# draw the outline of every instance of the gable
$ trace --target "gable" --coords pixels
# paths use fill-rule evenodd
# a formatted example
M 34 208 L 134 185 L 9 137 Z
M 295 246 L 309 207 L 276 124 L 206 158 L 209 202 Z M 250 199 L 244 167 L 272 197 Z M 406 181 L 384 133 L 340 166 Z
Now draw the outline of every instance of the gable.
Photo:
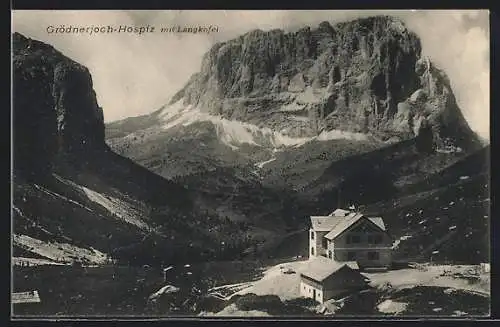
M 345 230 L 347 231 L 359 233 L 377 233 L 384 232 L 384 230 L 382 229 L 370 219 L 366 218 L 362 219 L 361 219 L 347 229 Z
M 338 237 L 348 231 L 352 231 L 358 228 L 361 229 L 358 231 L 362 233 L 375 232 L 381 232 L 389 235 L 385 229 L 383 229 L 377 224 L 369 218 L 361 215 L 356 219 L 346 223 L 340 231 L 336 228 L 326 235 L 325 237 L 332 240 Z
M 333 228 L 329 233 L 325 235 L 325 239 L 326 238 L 331 240 L 335 238 L 345 230 L 355 223 L 364 216 L 360 214 L 353 213 L 344 218 L 342 218 L 342 221 Z
M 356 270 L 352 269 L 346 265 L 345 265 L 324 279 L 323 285 L 327 287 L 334 284 L 342 283 L 346 281 L 353 281 L 361 284 L 364 283 L 367 278 L 361 274 Z
M 383 230 L 386 231 L 385 223 L 384 222 L 382 217 L 368 217 L 368 219 Z

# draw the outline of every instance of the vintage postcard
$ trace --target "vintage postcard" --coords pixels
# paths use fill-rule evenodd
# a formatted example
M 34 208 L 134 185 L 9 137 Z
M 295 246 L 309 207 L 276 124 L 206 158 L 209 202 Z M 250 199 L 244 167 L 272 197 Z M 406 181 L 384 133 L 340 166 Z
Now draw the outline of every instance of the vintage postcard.
M 490 261 L 489 12 L 484 10 L 316 11 L 261 10 L 173 11 L 13 10 L 12 15 L 13 168 L 12 173 L 12 319 L 107 318 L 267 318 L 294 317 L 307 319 L 451 317 L 490 317 Z

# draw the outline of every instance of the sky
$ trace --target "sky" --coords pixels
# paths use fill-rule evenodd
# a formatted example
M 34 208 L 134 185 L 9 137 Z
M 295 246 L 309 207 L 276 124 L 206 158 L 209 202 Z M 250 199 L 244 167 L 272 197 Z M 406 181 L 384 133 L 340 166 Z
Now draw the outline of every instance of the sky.
M 388 14 L 401 18 L 410 30 L 420 36 L 424 55 L 429 56 L 433 62 L 449 76 L 457 101 L 472 129 L 484 138 L 489 139 L 489 75 L 490 69 L 489 54 L 489 13 L 485 10 L 413 10 L 395 11 L 359 10 L 313 11 L 295 10 L 237 11 L 233 10 L 207 11 L 184 10 L 154 11 L 139 10 L 131 11 L 85 11 L 14 10 L 12 14 L 12 30 L 50 44 L 67 56 L 89 68 L 99 104 L 103 109 L 106 122 L 149 113 L 166 104 L 175 93 L 182 88 L 192 74 L 200 70 L 202 55 L 215 43 L 233 38 L 254 29 L 268 30 L 278 28 L 290 31 L 306 26 L 316 27 L 322 20 L 334 23 L 354 18 L 380 14 Z M 77 34 L 49 33 L 50 27 L 57 27 L 62 25 L 77 27 L 108 26 L 155 26 L 155 33 L 109 33 Z M 218 30 L 210 33 L 158 33 L 160 28 L 173 26 L 216 26 Z

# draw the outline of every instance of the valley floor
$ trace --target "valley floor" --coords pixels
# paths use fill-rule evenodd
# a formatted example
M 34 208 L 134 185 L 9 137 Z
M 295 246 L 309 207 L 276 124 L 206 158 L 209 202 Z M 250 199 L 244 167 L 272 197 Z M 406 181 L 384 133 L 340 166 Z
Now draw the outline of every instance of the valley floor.
M 167 273 L 167 282 L 164 281 L 161 269 L 145 267 L 98 266 L 88 267 L 56 266 L 14 267 L 14 292 L 38 290 L 42 303 L 14 307 L 15 316 L 179 316 L 290 316 L 299 309 L 314 317 L 329 313 L 337 315 L 396 315 L 484 316 L 489 314 L 490 294 L 490 275 L 483 272 L 478 280 L 469 282 L 464 278 L 474 266 L 459 265 L 429 265 L 375 273 L 364 273 L 371 281 L 372 288 L 360 293 L 353 294 L 339 302 L 334 301 L 321 306 L 299 297 L 299 274 L 306 260 L 282 262 L 247 261 L 217 262 L 173 266 Z M 392 287 L 386 288 L 388 281 Z

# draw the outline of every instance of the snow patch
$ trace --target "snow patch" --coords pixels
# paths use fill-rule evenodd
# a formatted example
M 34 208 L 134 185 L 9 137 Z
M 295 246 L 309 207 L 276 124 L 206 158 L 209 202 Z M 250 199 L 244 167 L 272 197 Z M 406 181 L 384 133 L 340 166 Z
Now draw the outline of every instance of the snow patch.
M 53 197 L 59 198 L 68 202 L 76 205 L 90 212 L 93 212 L 92 209 L 91 209 L 84 205 L 76 201 L 70 199 L 55 192 L 49 190 L 44 187 L 37 184 L 33 184 L 35 188 Z
M 130 224 L 132 224 L 142 229 L 148 230 L 149 226 L 144 222 L 140 220 L 134 212 L 134 209 L 124 202 L 116 198 L 96 192 L 80 185 L 81 189 L 86 195 L 90 200 L 100 205 L 120 219 Z
M 102 264 L 108 261 L 107 255 L 99 251 L 92 248 L 88 249 L 81 248 L 67 243 L 50 242 L 50 243 L 39 240 L 26 235 L 13 234 L 13 244 L 33 253 L 37 254 L 57 262 L 64 262 L 69 263 L 75 261 L 75 259 L 82 259 L 95 264 Z
M 12 257 L 12 264 L 18 266 L 30 266 L 51 265 L 64 265 L 64 263 L 55 262 L 50 260 L 44 259 L 33 258 L 19 257 Z
M 408 303 L 401 302 L 397 302 L 392 300 L 385 300 L 377 306 L 377 308 L 380 312 L 393 314 L 397 314 L 402 312 L 406 310 Z
M 276 148 L 287 147 L 297 147 L 314 140 L 321 141 L 325 141 L 338 139 L 367 140 L 368 136 L 361 133 L 354 133 L 335 130 L 324 132 L 317 136 L 311 137 L 291 137 L 282 132 L 275 131 L 266 127 L 261 127 L 251 124 L 243 122 L 230 120 L 203 112 L 200 109 L 190 105 L 186 106 L 183 105 L 183 99 L 169 106 L 165 106 L 159 115 L 159 117 L 162 123 L 161 128 L 165 130 L 177 126 L 188 126 L 197 122 L 211 122 L 215 127 L 218 138 L 225 144 L 234 149 L 241 144 L 248 144 L 256 146 Z M 297 110 L 300 106 L 294 107 L 290 104 L 285 107 L 286 110 Z M 305 95 L 309 101 L 310 94 L 306 92 Z M 127 137 L 134 137 L 130 135 Z
M 150 228 L 147 224 L 140 219 L 140 215 L 137 210 L 129 204 L 121 200 L 111 196 L 102 194 L 68 180 L 62 178 L 62 177 L 55 175 L 57 179 L 66 184 L 76 188 L 83 192 L 87 197 L 88 199 L 104 208 L 118 218 L 128 223 L 136 226 L 144 230 L 149 230 Z
M 198 315 L 201 316 L 231 316 L 246 317 L 250 317 L 255 316 L 253 317 L 266 316 L 270 316 L 267 312 L 255 310 L 252 310 L 246 311 L 238 309 L 238 307 L 234 304 L 232 304 L 217 313 L 207 312 L 202 312 Z
M 316 139 L 316 140 L 321 141 L 325 141 L 337 139 L 349 139 L 359 141 L 363 141 L 368 139 L 367 134 L 349 132 L 338 130 L 332 130 L 330 131 L 322 132 Z
M 395 240 L 391 248 L 393 249 L 397 249 L 398 248 L 400 243 L 401 243 L 401 239 L 396 239 L 398 240 Z
M 262 169 L 264 165 L 265 165 L 276 160 L 276 158 L 274 157 L 270 159 L 265 161 L 260 162 L 255 164 L 257 167 Z
M 150 295 L 148 299 L 151 300 L 155 300 L 164 294 L 169 294 L 178 292 L 181 289 L 172 285 L 167 285 L 163 287 L 156 292 Z

